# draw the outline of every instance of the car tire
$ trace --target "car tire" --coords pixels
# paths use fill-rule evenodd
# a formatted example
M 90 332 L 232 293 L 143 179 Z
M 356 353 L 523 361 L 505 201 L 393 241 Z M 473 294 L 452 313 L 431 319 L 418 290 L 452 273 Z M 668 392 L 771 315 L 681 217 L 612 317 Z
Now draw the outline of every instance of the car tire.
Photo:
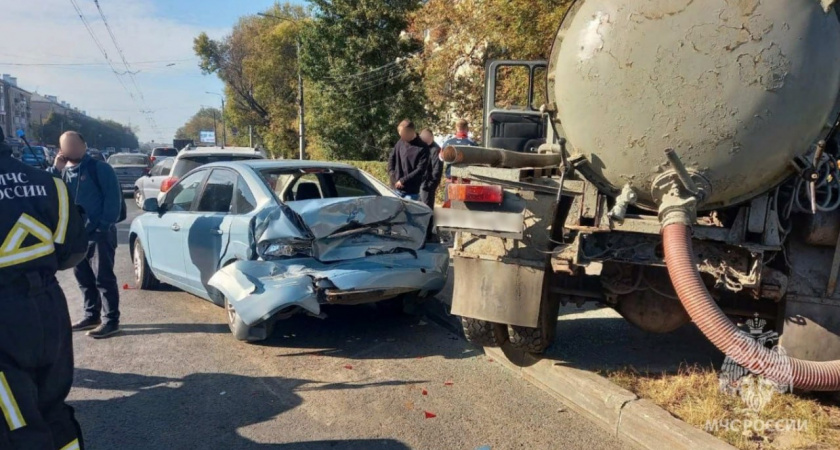
M 249 326 L 245 324 L 236 312 L 232 303 L 225 296 L 224 301 L 224 307 L 230 330 L 233 335 L 237 340 L 247 342 L 257 342 L 262 341 L 271 336 L 274 326 L 274 322 L 270 319 L 256 326 Z
M 498 347 L 504 344 L 507 339 L 507 331 L 504 325 L 477 319 L 462 317 L 461 319 L 464 335 L 468 342 L 480 347 Z
M 134 193 L 134 198 L 135 202 L 138 207 L 138 208 L 142 209 L 145 200 L 142 192 L 139 188 L 135 188 Z
M 153 290 L 158 288 L 160 283 L 158 279 L 154 275 L 151 270 L 140 240 L 136 238 L 132 251 L 132 258 L 134 266 L 135 286 L 142 290 Z

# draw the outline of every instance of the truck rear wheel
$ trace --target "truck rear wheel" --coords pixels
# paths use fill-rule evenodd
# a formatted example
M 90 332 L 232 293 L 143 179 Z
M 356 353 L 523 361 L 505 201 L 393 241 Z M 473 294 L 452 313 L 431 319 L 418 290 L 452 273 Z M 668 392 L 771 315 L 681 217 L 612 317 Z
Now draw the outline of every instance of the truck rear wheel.
M 513 347 L 530 353 L 541 354 L 553 343 L 556 333 L 559 309 L 559 298 L 548 293 L 543 296 L 540 308 L 538 327 L 534 328 L 513 325 L 509 325 L 507 330 L 510 342 Z
M 507 331 L 504 325 L 477 319 L 462 317 L 461 320 L 465 338 L 471 343 L 477 346 L 484 347 L 497 347 L 502 345 L 507 339 Z

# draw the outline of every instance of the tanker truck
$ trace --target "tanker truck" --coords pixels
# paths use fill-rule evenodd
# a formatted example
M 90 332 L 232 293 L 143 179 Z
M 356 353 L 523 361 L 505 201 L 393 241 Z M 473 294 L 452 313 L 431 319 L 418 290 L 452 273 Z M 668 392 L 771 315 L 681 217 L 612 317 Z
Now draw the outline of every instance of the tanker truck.
M 559 304 L 598 302 L 613 308 L 632 324 L 648 332 L 667 333 L 691 322 L 721 351 L 746 370 L 803 390 L 840 391 L 840 241 L 840 176 L 837 132 L 840 92 L 840 22 L 834 1 L 802 0 L 577 0 L 571 5 L 557 31 L 548 61 L 491 61 L 487 66 L 482 147 L 446 147 L 441 157 L 452 165 L 452 182 L 447 186 L 448 202 L 434 212 L 438 229 L 453 232 L 454 286 L 452 313 L 460 317 L 467 340 L 482 346 L 508 345 L 526 352 L 542 353 L 554 340 Z M 782 351 L 772 350 L 746 332 L 749 325 L 779 332 Z M 510 100 L 511 85 L 524 89 L 518 100 Z

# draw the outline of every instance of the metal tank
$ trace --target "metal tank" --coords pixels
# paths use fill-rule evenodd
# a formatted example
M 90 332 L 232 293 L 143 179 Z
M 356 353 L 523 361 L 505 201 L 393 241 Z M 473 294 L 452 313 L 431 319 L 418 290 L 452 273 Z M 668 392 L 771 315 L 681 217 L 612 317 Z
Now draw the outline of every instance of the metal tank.
M 582 171 L 599 187 L 616 195 L 627 184 L 635 191 L 640 206 L 651 209 L 658 207 L 656 185 L 670 169 L 662 150 L 674 148 L 697 183 L 706 190 L 699 209 L 708 210 L 740 203 L 770 190 L 792 174 L 792 159 L 805 153 L 821 138 L 836 109 L 840 80 L 840 23 L 829 3 L 816 0 L 578 0 L 569 11 L 557 35 L 550 60 L 548 88 L 572 156 L 582 156 L 588 162 Z

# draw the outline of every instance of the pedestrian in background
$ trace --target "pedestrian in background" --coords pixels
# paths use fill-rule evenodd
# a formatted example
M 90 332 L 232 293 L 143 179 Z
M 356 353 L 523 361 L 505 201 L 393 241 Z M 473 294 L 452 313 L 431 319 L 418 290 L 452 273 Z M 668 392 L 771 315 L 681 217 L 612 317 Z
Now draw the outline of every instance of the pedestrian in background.
M 429 170 L 429 147 L 418 135 L 413 122 L 406 119 L 397 126 L 400 139 L 391 152 L 388 163 L 388 171 L 393 186 L 401 197 L 413 200 L 419 201 L 421 187 L 427 178 Z
M 57 271 L 73 267 L 84 258 L 87 248 L 87 237 L 81 217 L 64 182 L 39 169 L 31 167 L 13 158 L 12 151 L 4 142 L 4 132 L 0 129 L 0 239 L 4 242 L 0 251 L 0 449 L 56 449 L 79 450 L 83 447 L 81 430 L 71 407 L 64 402 L 71 389 L 74 373 L 73 346 L 67 302 L 55 276 Z
M 113 168 L 106 163 L 93 159 L 87 152 L 87 146 L 84 138 L 79 132 L 67 131 L 60 137 L 60 148 L 52 170 L 63 178 L 78 204 L 85 210 L 87 218 L 86 228 L 89 243 L 86 258 L 73 270 L 84 299 L 85 318 L 71 326 L 74 331 L 90 330 L 87 335 L 97 339 L 111 336 L 119 331 L 119 293 L 117 280 L 114 270 L 117 236 L 116 223 L 124 219 L 125 207 L 120 186 Z
M 455 136 L 444 143 L 442 148 L 444 149 L 449 146 L 477 146 L 478 144 L 469 137 L 469 122 L 464 119 L 459 119 L 455 125 Z M 444 193 L 445 201 L 448 200 L 448 194 L 445 185 L 452 182 L 451 169 L 451 164 L 445 164 L 445 176 L 446 182 L 444 186 Z
M 436 192 L 440 185 L 443 174 L 443 162 L 440 158 L 441 147 L 435 142 L 433 132 L 427 128 L 420 132 L 421 139 L 429 146 L 429 174 L 425 182 L 421 188 L 420 196 L 420 200 L 434 210 L 436 196 Z

